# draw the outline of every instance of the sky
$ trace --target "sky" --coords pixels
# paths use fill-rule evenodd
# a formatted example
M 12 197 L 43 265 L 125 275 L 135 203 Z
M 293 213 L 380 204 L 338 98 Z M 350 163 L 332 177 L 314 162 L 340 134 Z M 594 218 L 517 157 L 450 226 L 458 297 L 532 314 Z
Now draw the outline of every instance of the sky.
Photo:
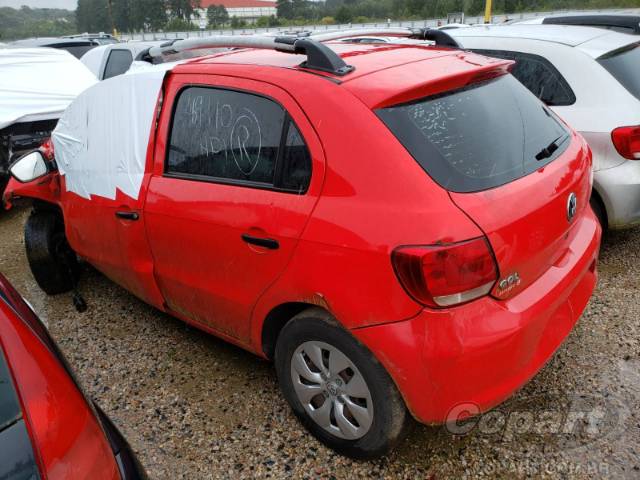
M 0 0 L 0 7 L 9 7 L 18 8 L 23 5 L 25 5 L 34 8 L 63 8 L 71 10 L 75 10 L 77 5 L 77 0 Z

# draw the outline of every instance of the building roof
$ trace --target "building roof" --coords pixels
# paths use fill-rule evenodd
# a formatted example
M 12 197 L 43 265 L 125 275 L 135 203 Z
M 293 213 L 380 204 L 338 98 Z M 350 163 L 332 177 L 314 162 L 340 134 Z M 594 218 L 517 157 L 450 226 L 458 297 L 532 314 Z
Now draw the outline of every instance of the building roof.
M 276 0 L 201 0 L 200 7 L 205 9 L 212 5 L 216 6 L 218 5 L 222 5 L 226 8 L 257 8 L 261 7 L 266 8 L 276 8 Z

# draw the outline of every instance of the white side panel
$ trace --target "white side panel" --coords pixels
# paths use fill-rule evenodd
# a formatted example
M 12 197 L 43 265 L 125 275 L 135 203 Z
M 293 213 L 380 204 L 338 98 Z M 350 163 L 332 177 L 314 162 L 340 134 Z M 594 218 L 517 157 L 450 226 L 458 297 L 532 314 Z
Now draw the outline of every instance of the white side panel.
M 99 78 L 102 68 L 104 61 L 108 51 L 110 51 L 110 45 L 101 45 L 90 50 L 83 55 L 80 60 L 97 78 Z
M 88 199 L 93 195 L 116 199 L 116 189 L 134 199 L 138 198 L 144 173 L 147 147 L 155 116 L 155 109 L 166 68 L 157 68 L 134 74 L 126 74 L 109 79 L 95 85 L 81 94 L 65 111 L 52 135 L 56 159 L 60 172 L 66 178 L 66 189 Z
M 73 99 L 81 92 L 96 82 L 96 78 L 80 61 L 64 50 L 45 48 L 2 48 L 0 52 L 0 129 L 10 125 L 27 119 L 58 118 Z

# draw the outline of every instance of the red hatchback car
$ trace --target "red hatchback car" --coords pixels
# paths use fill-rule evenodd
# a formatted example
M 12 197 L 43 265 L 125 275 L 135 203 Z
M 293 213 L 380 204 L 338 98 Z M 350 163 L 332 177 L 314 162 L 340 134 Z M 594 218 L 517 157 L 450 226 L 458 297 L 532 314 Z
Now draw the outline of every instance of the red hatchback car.
M 105 414 L 84 395 L 61 353 L 43 325 L 29 306 L 1 273 L 0 275 L 0 478 L 8 480 L 24 479 L 73 480 L 143 480 L 147 477 L 123 437 Z
M 304 425 L 326 445 L 352 457 L 371 457 L 386 452 L 401 435 L 410 416 L 429 425 L 445 422 L 460 403 L 477 405 L 476 413 L 496 406 L 532 377 L 561 345 L 584 309 L 594 288 L 601 229 L 588 204 L 592 185 L 590 150 L 584 141 L 508 73 L 511 63 L 453 49 L 439 33 L 437 45 L 320 43 L 317 38 L 226 37 L 183 41 L 149 51 L 149 58 L 193 47 L 246 47 L 169 66 L 153 67 L 101 83 L 78 97 L 53 133 L 55 162 L 36 152 L 14 164 L 10 195 L 34 198 L 34 210 L 26 225 L 27 254 L 36 280 L 48 294 L 66 290 L 75 285 L 75 253 L 151 305 L 274 361 L 283 394 Z

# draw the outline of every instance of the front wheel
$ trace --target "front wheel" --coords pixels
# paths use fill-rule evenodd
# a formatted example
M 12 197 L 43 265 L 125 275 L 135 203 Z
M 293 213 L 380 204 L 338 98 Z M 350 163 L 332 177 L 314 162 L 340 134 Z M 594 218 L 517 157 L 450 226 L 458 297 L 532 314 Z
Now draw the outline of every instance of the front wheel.
M 34 211 L 29 217 L 25 225 L 25 242 L 27 257 L 33 276 L 41 289 L 50 295 L 62 293 L 72 290 L 76 284 L 79 273 L 79 265 L 75 254 L 67 242 L 64 230 L 64 226 L 61 216 L 54 212 L 42 211 Z
M 385 454 L 398 442 L 406 428 L 409 418 L 405 405 L 394 383 L 386 371 L 369 350 L 344 329 L 325 311 L 318 309 L 310 309 L 294 317 L 283 329 L 276 343 L 275 363 L 281 390 L 298 418 L 314 436 L 330 448 L 342 454 L 355 458 L 371 458 Z

